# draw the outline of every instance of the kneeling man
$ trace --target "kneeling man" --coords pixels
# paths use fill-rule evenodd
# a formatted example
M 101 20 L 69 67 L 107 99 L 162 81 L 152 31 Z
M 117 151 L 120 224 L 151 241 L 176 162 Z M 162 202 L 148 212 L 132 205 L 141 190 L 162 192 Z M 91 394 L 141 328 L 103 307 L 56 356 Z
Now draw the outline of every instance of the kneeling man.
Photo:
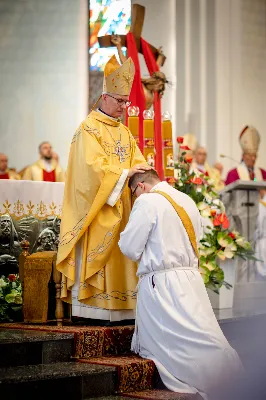
M 201 237 L 201 220 L 199 212 L 193 200 L 164 182 L 160 182 L 158 175 L 153 169 L 142 174 L 137 173 L 130 178 L 129 186 L 136 199 L 128 224 L 121 234 L 119 244 L 121 251 L 131 259 L 139 263 L 137 274 L 139 278 L 136 317 L 136 325 L 132 343 L 132 350 L 141 356 L 154 361 L 166 387 L 174 392 L 187 393 L 199 393 L 205 398 L 222 383 L 230 382 L 232 375 L 242 370 L 242 364 L 235 350 L 229 345 L 220 328 L 212 309 L 205 287 L 198 268 L 198 256 L 197 243 Z

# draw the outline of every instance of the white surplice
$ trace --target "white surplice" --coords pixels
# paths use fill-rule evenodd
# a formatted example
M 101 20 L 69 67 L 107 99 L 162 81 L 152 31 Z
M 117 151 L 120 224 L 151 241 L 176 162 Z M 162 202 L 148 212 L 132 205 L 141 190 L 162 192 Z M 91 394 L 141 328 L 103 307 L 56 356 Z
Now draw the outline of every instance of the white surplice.
M 260 261 L 254 261 L 256 272 L 256 280 L 266 280 L 266 194 L 259 204 L 259 211 L 257 219 L 256 229 L 254 235 L 255 251 L 255 255 Z
M 128 224 L 121 234 L 119 244 L 121 251 L 130 258 L 139 262 L 137 274 L 139 278 L 136 320 L 136 327 L 132 342 L 132 350 L 141 356 L 154 361 L 162 379 L 167 388 L 175 392 L 188 393 L 200 392 L 206 399 L 206 394 L 226 375 L 242 369 L 240 360 L 236 352 L 231 347 L 222 333 L 212 309 L 204 284 L 198 269 L 198 262 L 182 222 L 170 202 L 158 193 L 151 193 L 156 189 L 165 192 L 171 196 L 176 203 L 185 209 L 193 224 L 197 240 L 201 239 L 201 218 L 195 203 L 186 195 L 173 188 L 164 181 L 155 186 L 151 192 L 140 196 L 135 202 Z

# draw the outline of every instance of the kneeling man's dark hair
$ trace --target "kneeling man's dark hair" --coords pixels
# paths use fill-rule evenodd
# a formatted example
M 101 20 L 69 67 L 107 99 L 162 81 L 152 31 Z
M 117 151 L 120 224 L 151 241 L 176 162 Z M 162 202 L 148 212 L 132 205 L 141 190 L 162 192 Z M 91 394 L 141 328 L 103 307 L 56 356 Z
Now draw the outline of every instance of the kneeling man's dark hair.
M 150 170 L 148 170 L 143 173 L 136 173 L 129 179 L 128 186 L 130 188 L 134 187 L 138 183 L 142 181 L 144 181 L 148 183 L 159 182 L 160 180 L 160 179 L 156 170 L 152 169 Z

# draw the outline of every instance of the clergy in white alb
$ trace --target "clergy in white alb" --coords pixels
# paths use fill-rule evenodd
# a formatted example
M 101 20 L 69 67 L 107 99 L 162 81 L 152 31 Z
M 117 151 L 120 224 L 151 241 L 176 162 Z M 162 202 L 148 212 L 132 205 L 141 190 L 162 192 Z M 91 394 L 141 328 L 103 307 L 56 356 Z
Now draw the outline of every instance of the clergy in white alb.
M 183 393 L 200 393 L 204 398 L 222 381 L 229 379 L 243 367 L 235 350 L 229 345 L 220 328 L 214 314 L 201 276 L 198 269 L 197 244 L 201 236 L 201 220 L 199 212 L 193 200 L 164 182 L 160 182 L 156 172 L 152 170 L 141 175 L 136 173 L 128 182 L 133 194 L 137 197 L 125 230 L 121 233 L 119 244 L 121 251 L 131 259 L 138 262 L 138 287 L 135 331 L 132 341 L 132 350 L 144 358 L 153 360 L 166 387 L 173 391 Z

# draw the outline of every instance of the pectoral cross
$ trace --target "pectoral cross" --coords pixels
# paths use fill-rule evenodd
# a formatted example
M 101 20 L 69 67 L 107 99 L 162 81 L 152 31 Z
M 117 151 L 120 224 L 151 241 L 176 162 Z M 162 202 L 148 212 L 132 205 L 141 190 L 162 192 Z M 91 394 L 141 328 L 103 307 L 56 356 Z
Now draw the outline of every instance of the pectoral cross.
M 133 34 L 135 39 L 138 52 L 142 54 L 141 42 L 140 40 L 143 27 L 144 23 L 145 13 L 145 7 L 138 4 L 132 4 L 132 11 L 131 26 L 130 30 Z M 160 51 L 160 50 L 154 47 L 153 45 L 149 44 L 149 45 L 157 63 L 159 66 L 163 66 L 166 58 Z M 111 36 L 109 35 L 98 37 L 98 40 L 100 47 L 112 47 L 115 45 L 111 41 Z M 119 35 L 121 39 L 121 44 L 123 47 L 127 47 L 126 40 L 126 35 Z
M 119 158 L 120 163 L 124 162 L 125 160 L 126 148 L 121 145 L 121 141 L 120 140 L 116 141 L 115 152 L 115 153 Z

